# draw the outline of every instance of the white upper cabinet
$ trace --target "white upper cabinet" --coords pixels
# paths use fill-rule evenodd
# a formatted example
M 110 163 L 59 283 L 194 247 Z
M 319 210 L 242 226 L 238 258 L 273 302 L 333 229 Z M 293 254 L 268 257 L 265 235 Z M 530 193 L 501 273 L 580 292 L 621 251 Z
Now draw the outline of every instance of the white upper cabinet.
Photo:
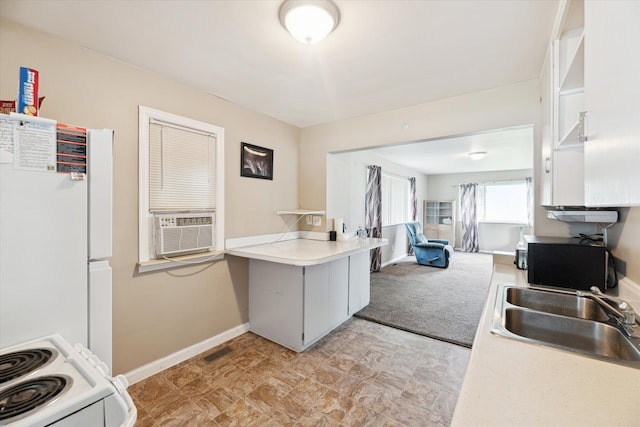
M 585 190 L 585 206 L 640 206 L 640 1 L 589 1 L 585 1 L 585 44 L 584 48 L 585 104 L 587 113 L 586 140 L 584 144 Z
M 585 40 L 583 1 L 566 2 L 564 9 L 560 11 L 558 32 L 550 47 L 541 76 L 542 128 L 542 154 L 540 188 L 541 204 L 547 206 L 584 206 L 584 161 L 583 130 L 585 103 L 584 64 Z
M 541 78 L 542 108 L 542 148 L 541 203 L 547 206 L 580 206 L 595 207 L 640 205 L 640 0 L 599 1 L 593 0 L 570 0 L 563 3 L 556 22 L 557 30 Z

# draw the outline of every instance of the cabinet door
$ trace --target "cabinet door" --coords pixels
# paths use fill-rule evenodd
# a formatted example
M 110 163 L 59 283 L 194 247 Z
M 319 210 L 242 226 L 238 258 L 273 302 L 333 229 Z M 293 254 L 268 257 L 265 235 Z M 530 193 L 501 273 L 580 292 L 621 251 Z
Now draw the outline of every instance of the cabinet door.
M 425 201 L 423 207 L 424 205 L 424 214 L 425 216 L 424 225 L 425 229 L 428 225 L 434 224 L 438 224 L 438 209 L 439 207 L 437 202 L 431 201 Z
M 584 110 L 584 55 L 585 33 L 582 7 L 573 8 L 580 2 L 572 2 L 567 5 L 566 20 L 569 24 L 561 29 L 560 38 L 551 44 L 551 56 L 547 58 L 541 79 L 542 105 L 542 148 L 541 203 L 547 206 L 584 206 L 584 149 L 582 141 L 581 114 Z M 551 95 L 552 102 L 546 100 Z M 549 124 L 548 117 L 553 117 Z
M 587 116 L 587 133 L 588 139 L 585 143 L 585 205 L 590 206 L 625 206 L 640 205 L 640 99 L 640 1 L 621 1 L 609 2 L 587 1 L 585 5 L 585 88 Z
M 303 317 L 303 268 L 253 259 L 249 262 L 249 318 L 251 330 L 258 334 L 292 349 L 300 351 L 302 347 Z
M 328 318 L 329 308 L 329 291 L 330 263 L 326 263 L 317 265 L 305 267 L 304 280 L 304 345 L 305 347 L 323 335 L 329 328 L 329 322 Z
M 349 317 L 369 304 L 370 300 L 370 264 L 369 251 L 351 255 L 349 258 Z
M 329 328 L 331 329 L 337 326 L 348 318 L 349 268 L 349 258 L 345 257 L 332 262 L 330 264 L 328 292 L 329 305 L 328 310 Z

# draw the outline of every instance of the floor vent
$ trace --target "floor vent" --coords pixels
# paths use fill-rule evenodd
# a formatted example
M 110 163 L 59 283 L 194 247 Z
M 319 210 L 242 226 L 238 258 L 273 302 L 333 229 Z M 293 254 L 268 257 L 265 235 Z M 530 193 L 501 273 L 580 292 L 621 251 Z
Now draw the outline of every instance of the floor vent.
M 219 350 L 204 357 L 203 359 L 207 362 L 211 362 L 222 356 L 223 356 L 231 352 L 233 350 L 229 347 L 224 347 Z

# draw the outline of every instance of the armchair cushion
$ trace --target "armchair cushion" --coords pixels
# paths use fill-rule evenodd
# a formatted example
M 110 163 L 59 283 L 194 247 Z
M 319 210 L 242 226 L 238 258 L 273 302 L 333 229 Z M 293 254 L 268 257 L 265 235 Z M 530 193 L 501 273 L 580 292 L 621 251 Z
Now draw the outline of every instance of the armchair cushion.
M 417 234 L 419 235 L 415 235 L 415 244 L 417 245 L 421 244 L 425 244 L 429 243 L 429 240 L 422 234 Z

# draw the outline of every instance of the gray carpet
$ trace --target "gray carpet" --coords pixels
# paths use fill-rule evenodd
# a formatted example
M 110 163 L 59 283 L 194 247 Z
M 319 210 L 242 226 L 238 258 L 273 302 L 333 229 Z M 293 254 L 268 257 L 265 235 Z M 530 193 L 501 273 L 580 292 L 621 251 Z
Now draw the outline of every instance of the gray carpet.
M 492 256 L 488 254 L 455 252 L 452 257 L 449 268 L 443 269 L 419 265 L 413 257 L 408 257 L 394 265 L 385 266 L 380 272 L 371 274 L 371 299 L 370 304 L 354 315 L 360 318 L 466 347 L 471 347 L 488 292 L 492 270 Z

